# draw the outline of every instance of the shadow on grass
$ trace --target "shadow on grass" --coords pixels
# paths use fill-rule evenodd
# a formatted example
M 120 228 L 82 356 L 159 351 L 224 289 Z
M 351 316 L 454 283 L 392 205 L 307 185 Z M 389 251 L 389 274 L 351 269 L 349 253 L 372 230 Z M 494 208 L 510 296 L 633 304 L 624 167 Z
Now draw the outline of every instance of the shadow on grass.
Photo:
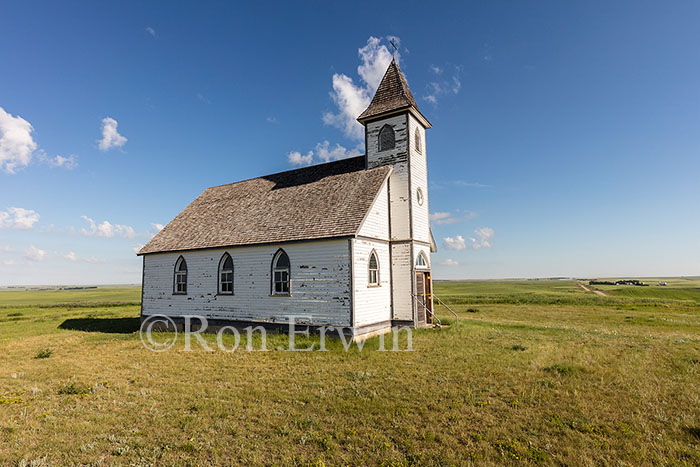
M 127 334 L 133 333 L 139 331 L 140 327 L 140 318 L 83 318 L 67 319 L 58 326 L 59 329 L 72 330 L 88 332 Z

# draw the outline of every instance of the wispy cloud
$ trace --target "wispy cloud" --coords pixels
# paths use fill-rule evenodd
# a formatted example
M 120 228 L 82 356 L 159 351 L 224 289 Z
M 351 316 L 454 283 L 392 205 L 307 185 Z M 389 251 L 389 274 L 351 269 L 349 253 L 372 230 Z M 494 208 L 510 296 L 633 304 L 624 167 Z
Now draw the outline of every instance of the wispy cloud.
M 68 157 L 64 157 L 57 154 L 54 158 L 46 158 L 46 161 L 50 166 L 55 167 L 65 168 L 66 169 L 71 170 L 77 166 L 77 155 L 69 155 Z
M 64 257 L 63 258 L 72 262 L 81 262 L 93 264 L 101 263 L 105 263 L 106 261 L 102 259 L 97 258 L 93 256 L 86 258 L 81 258 L 76 255 L 75 252 L 72 251 L 66 254 L 60 256 Z
M 211 104 L 211 100 L 206 97 L 201 93 L 197 93 L 196 96 L 198 100 L 207 104 Z
M 493 229 L 488 227 L 483 227 L 474 230 L 475 237 L 470 237 L 471 247 L 472 249 L 491 248 L 492 244 L 491 243 L 493 237 L 495 233 Z
M 460 264 L 457 261 L 450 258 L 448 258 L 440 262 L 441 265 L 446 266 L 457 266 Z
M 39 220 L 40 216 L 36 211 L 15 207 L 11 207 L 4 211 L 0 211 L 0 229 L 13 229 L 24 230 L 31 229 L 34 225 Z
M 366 45 L 359 49 L 358 53 L 361 63 L 356 70 L 361 80 L 357 85 L 352 78 L 344 74 L 337 73 L 333 75 L 332 80 L 333 91 L 329 94 L 337 107 L 337 112 L 327 112 L 323 114 L 323 121 L 328 125 L 334 126 L 342 130 L 347 137 L 360 141 L 364 139 L 364 131 L 362 125 L 355 120 L 369 105 L 371 98 L 374 94 L 392 59 L 392 55 L 387 46 L 382 43 L 382 39 L 370 36 Z M 396 52 L 396 58 L 397 64 L 400 60 L 400 53 Z
M 37 144 L 34 140 L 32 134 L 34 130 L 31 124 L 19 116 L 13 116 L 0 107 L 0 169 L 10 174 L 14 174 L 16 169 L 27 166 L 31 161 L 33 153 L 37 148 Z
M 98 140 L 98 146 L 101 151 L 106 151 L 112 148 L 118 148 L 124 146 L 128 139 L 120 134 L 117 129 L 118 123 L 115 119 L 108 117 L 102 119 L 101 127 L 102 139 Z
M 31 246 L 27 249 L 24 254 L 24 258 L 30 261 L 38 262 L 44 260 L 46 256 L 46 251 L 40 249 L 33 245 L 29 245 Z
M 164 228 L 164 225 L 159 223 L 151 223 L 151 225 L 155 230 L 156 228 L 156 232 L 158 232 Z
M 453 224 L 458 222 L 470 220 L 476 217 L 478 215 L 472 211 L 465 210 L 461 211 L 457 211 L 456 213 L 448 212 L 439 212 L 431 213 L 429 216 L 430 223 L 436 225 L 440 225 Z
M 434 181 L 429 181 L 431 190 L 437 190 L 451 188 L 492 188 L 492 186 L 487 184 L 483 184 L 478 182 L 471 182 L 463 180 L 448 180 L 436 182 Z
M 133 228 L 127 225 L 113 224 L 106 220 L 99 224 L 98 224 L 92 219 L 84 215 L 80 217 L 89 223 L 89 229 L 82 228 L 80 232 L 84 235 L 111 238 L 115 236 L 119 236 L 124 238 L 133 239 L 136 235 L 136 234 Z
M 0 252 L 4 252 L 7 253 L 16 251 L 11 247 L 7 245 L 0 245 Z
M 268 116 L 266 119 L 267 122 L 270 123 L 274 124 L 278 123 L 278 121 L 276 117 L 272 116 Z
M 151 26 L 145 28 L 145 31 L 153 37 L 156 37 L 156 32 Z
M 430 70 L 433 75 L 433 80 L 426 85 L 426 91 L 423 99 L 436 105 L 440 98 L 452 95 L 457 95 L 461 89 L 461 78 L 462 66 L 451 66 L 447 67 L 453 72 L 449 76 L 445 76 L 445 70 L 448 68 L 441 68 L 435 65 L 430 65 Z
M 140 243 L 137 243 L 132 249 L 135 254 L 136 254 L 141 250 L 139 249 L 143 248 L 144 244 Z

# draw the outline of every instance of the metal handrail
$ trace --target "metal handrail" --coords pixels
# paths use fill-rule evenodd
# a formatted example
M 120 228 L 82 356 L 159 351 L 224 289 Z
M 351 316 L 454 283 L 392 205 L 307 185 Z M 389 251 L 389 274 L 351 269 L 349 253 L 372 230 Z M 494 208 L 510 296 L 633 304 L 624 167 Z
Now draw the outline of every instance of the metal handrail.
M 438 302 L 446 308 L 454 315 L 455 319 L 455 324 L 458 324 L 458 315 L 446 304 L 438 297 L 434 294 L 432 294 L 432 296 L 435 300 L 436 298 Z
M 416 294 L 412 294 L 414 298 L 419 304 L 423 306 L 426 311 L 431 314 L 435 321 L 436 319 L 437 321 L 437 325 L 438 327 L 442 327 L 442 323 L 440 319 L 435 315 L 433 311 L 428 308 L 425 304 L 419 300 L 418 299 L 418 295 Z

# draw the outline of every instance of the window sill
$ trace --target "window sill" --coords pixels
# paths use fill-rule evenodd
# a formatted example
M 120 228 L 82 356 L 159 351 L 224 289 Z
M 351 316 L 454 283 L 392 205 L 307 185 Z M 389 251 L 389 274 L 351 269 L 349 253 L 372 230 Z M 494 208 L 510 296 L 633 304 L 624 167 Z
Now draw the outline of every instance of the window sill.
M 185 292 L 175 292 L 171 295 L 178 295 L 185 296 L 188 294 Z
M 379 284 L 370 284 L 366 287 L 371 288 L 379 288 L 382 286 Z
M 271 297 L 291 297 L 291 293 L 285 293 L 287 294 L 281 293 L 276 294 L 274 293 L 269 295 Z
M 232 293 L 218 293 L 214 296 L 233 296 L 236 294 Z

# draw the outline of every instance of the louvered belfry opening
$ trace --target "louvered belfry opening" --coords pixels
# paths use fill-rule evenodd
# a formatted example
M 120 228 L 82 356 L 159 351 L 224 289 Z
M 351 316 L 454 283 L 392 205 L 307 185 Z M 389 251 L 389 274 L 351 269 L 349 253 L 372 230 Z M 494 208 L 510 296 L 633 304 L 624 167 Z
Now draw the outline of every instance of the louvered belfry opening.
M 380 132 L 379 137 L 379 151 L 387 150 L 395 148 L 395 133 L 392 127 L 388 124 L 383 126 Z

